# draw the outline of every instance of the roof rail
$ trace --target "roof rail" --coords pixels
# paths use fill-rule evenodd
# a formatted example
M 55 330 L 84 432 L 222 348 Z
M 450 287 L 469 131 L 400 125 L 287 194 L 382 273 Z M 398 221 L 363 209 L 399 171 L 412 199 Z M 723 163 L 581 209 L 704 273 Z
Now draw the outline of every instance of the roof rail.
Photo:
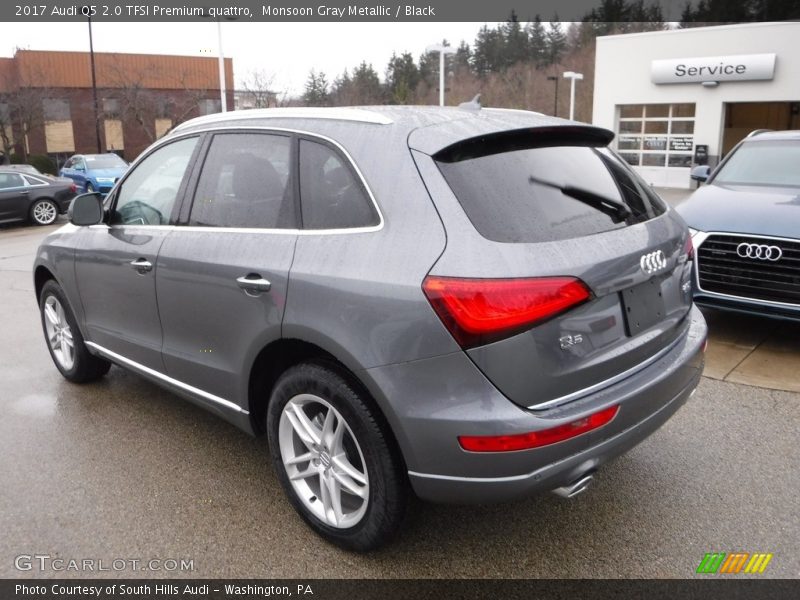
M 756 129 L 749 133 L 746 137 L 747 138 L 753 137 L 763 133 L 775 131 L 771 129 Z
M 281 107 L 283 108 L 249 109 L 212 114 L 195 118 L 180 124 L 171 131 L 174 132 L 181 131 L 197 125 L 204 125 L 234 120 L 247 119 L 292 118 L 342 120 L 385 125 L 393 123 L 392 119 L 381 113 L 365 109 L 351 108 Z

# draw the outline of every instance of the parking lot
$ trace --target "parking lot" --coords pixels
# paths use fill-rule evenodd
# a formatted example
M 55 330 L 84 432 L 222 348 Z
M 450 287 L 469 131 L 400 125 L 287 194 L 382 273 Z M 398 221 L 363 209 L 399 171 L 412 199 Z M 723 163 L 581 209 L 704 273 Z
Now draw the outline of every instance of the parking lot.
M 52 364 L 41 333 L 30 270 L 37 243 L 52 228 L 19 227 L 0 228 L 0 378 L 0 424 L 2 488 L 0 499 L 0 577 L 78 575 L 51 571 L 18 572 L 13 563 L 16 556 L 42 554 L 68 559 L 192 559 L 193 571 L 161 573 L 134 571 L 92 573 L 88 576 L 318 577 L 692 577 L 705 552 L 769 552 L 775 555 L 763 577 L 800 577 L 800 472 L 800 375 L 800 326 L 708 312 L 711 334 L 706 375 L 692 400 L 654 436 L 600 472 L 590 491 L 567 502 L 549 494 L 508 505 L 457 507 L 412 503 L 403 534 L 388 548 L 367 556 L 345 553 L 318 539 L 290 508 L 269 465 L 265 439 L 251 439 L 235 428 L 133 374 L 116 367 L 101 382 L 81 387 L 67 383 Z

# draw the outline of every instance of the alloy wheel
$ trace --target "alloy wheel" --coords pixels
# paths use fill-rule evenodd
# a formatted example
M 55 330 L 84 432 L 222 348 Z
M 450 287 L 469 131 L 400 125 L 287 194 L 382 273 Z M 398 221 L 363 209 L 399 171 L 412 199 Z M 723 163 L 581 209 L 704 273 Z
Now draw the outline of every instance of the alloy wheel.
M 35 205 L 33 211 L 33 216 L 37 223 L 43 225 L 51 224 L 57 218 L 57 211 L 56 207 L 52 202 L 44 201 Z
M 72 332 L 67 320 L 63 306 L 55 296 L 49 296 L 46 300 L 43 308 L 46 333 L 48 342 L 55 358 L 63 369 L 69 371 L 73 367 L 75 360 L 75 347 Z
M 294 490 L 306 508 L 328 526 L 340 529 L 352 528 L 363 519 L 369 504 L 369 481 L 363 452 L 351 429 L 339 411 L 324 399 L 312 394 L 300 394 L 289 399 L 282 411 L 279 424 L 279 441 L 282 461 L 288 478 Z

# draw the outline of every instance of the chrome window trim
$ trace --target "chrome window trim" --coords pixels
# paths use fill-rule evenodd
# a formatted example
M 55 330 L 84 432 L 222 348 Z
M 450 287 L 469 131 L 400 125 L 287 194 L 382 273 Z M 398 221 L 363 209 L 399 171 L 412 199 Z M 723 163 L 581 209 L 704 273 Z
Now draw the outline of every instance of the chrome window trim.
M 86 345 L 94 349 L 99 353 L 112 361 L 122 363 L 126 366 L 145 374 L 149 375 L 204 399 L 220 405 L 241 414 L 247 415 L 249 412 L 243 409 L 238 405 L 234 403 L 177 380 L 118 354 L 90 341 L 85 341 Z
M 233 126 L 229 127 L 210 127 L 173 136 L 172 133 L 158 141 L 132 163 L 126 172 L 125 176 L 109 191 L 109 195 L 115 192 L 118 185 L 123 184 L 129 173 L 133 171 L 139 162 L 157 150 L 163 145 L 188 137 L 210 133 L 240 132 L 251 131 L 284 133 L 294 135 L 302 135 L 328 142 L 339 150 L 350 164 L 360 180 L 379 218 L 379 223 L 371 226 L 333 229 L 306 229 L 230 228 L 217 226 L 167 225 L 114 225 L 114 227 L 124 226 L 149 227 L 173 227 L 180 230 L 201 232 L 206 231 L 240 233 L 254 233 L 296 235 L 339 235 L 353 233 L 370 233 L 382 230 L 385 225 L 385 218 L 375 197 L 362 172 L 348 151 L 337 141 L 324 135 L 304 130 L 288 128 L 263 126 Z
M 750 304 L 780 307 L 799 308 L 800 304 L 773 301 L 708 291 L 702 288 L 700 284 L 699 271 L 699 249 L 709 236 L 714 235 L 732 237 L 749 237 L 760 239 L 778 241 L 785 241 L 800 244 L 800 239 L 789 238 L 776 236 L 768 236 L 757 234 L 713 231 L 705 232 L 699 231 L 693 238 L 693 243 L 695 247 L 695 257 L 698 267 L 694 269 L 694 277 L 697 290 L 706 296 L 714 298 L 739 300 Z
M 563 396 L 541 403 L 526 407 L 530 410 L 538 411 L 554 407 L 580 398 L 599 391 L 617 383 L 633 375 L 649 366 L 665 356 L 675 348 L 682 341 L 682 335 L 667 346 L 636 365 L 605 380 Z
M 252 109 L 207 115 L 195 118 L 180 124 L 174 128 L 172 132 L 180 132 L 192 127 L 235 120 L 262 119 L 308 119 L 339 120 L 372 124 L 387 125 L 394 123 L 392 119 L 380 113 L 365 109 L 341 108 L 291 107 L 284 108 Z

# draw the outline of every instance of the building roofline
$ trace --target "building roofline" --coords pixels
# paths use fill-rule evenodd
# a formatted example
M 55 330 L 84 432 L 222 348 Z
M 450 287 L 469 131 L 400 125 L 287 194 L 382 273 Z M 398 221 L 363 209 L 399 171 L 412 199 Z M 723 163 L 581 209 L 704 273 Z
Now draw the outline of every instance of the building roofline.
M 601 36 L 596 37 L 597 41 L 613 41 L 638 37 L 656 36 L 663 35 L 678 35 L 687 34 L 691 32 L 696 32 L 712 30 L 716 31 L 731 30 L 746 28 L 767 27 L 782 26 L 800 26 L 800 22 L 794 21 L 772 21 L 768 22 L 742 23 L 723 25 L 714 25 L 701 27 L 668 29 L 664 30 L 617 34 Z

